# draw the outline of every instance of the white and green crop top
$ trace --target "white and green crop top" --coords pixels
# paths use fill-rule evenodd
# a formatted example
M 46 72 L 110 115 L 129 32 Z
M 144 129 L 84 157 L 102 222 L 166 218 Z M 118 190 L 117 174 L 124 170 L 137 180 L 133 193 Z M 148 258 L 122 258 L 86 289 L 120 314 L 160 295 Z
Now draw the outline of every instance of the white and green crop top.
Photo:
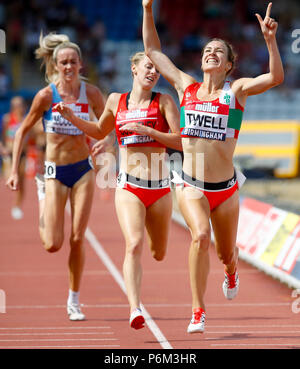
M 188 86 L 185 91 L 180 108 L 180 118 L 181 136 L 208 139 L 213 140 L 224 141 L 228 138 L 238 138 L 242 120 L 244 108 L 240 105 L 231 88 L 229 81 L 226 81 L 223 87 L 220 97 L 212 101 L 202 101 L 197 98 L 197 92 L 201 85 L 201 83 L 195 83 Z

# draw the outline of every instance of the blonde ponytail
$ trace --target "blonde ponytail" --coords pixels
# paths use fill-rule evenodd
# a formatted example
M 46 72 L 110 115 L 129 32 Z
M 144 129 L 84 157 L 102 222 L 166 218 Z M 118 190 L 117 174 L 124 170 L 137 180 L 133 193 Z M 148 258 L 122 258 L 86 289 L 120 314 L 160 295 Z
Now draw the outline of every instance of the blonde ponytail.
M 37 59 L 42 59 L 42 63 L 41 67 L 45 66 L 45 78 L 47 82 L 53 82 L 57 80 L 58 74 L 55 68 L 57 55 L 58 51 L 65 48 L 71 48 L 77 51 L 80 61 L 82 58 L 80 49 L 77 44 L 70 42 L 68 35 L 51 33 L 44 37 L 41 32 L 39 40 L 39 48 L 35 49 L 35 54 Z

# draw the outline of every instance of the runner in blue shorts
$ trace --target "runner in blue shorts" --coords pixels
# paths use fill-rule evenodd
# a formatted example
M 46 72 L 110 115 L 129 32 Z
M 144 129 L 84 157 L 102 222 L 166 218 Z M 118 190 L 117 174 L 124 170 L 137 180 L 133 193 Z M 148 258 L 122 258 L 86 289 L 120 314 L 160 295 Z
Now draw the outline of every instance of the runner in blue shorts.
M 62 246 L 64 239 L 64 218 L 66 202 L 70 198 L 72 226 L 70 240 L 70 251 L 68 263 L 69 275 L 69 294 L 67 304 L 67 310 L 70 320 L 84 320 L 86 316 L 80 311 L 79 298 L 80 283 L 83 271 L 85 255 L 84 248 L 84 236 L 90 213 L 93 197 L 95 178 L 86 135 L 61 116 L 54 108 L 57 103 L 63 101 L 72 109 L 77 116 L 89 119 L 92 112 L 98 119 L 102 113 L 104 106 L 104 100 L 100 90 L 96 87 L 83 81 L 80 75 L 82 61 L 80 48 L 75 44 L 69 41 L 68 37 L 62 34 L 50 34 L 44 37 L 40 36 L 40 46 L 36 51 L 37 58 L 42 59 L 46 69 L 46 79 L 50 84 L 38 92 L 34 98 L 29 113 L 16 133 L 13 150 L 13 160 L 11 174 L 6 184 L 14 191 L 19 187 L 18 167 L 25 138 L 29 130 L 42 119 L 46 137 L 45 170 L 43 178 L 37 178 L 40 216 L 39 228 L 42 241 L 46 250 L 51 253 L 58 251 Z

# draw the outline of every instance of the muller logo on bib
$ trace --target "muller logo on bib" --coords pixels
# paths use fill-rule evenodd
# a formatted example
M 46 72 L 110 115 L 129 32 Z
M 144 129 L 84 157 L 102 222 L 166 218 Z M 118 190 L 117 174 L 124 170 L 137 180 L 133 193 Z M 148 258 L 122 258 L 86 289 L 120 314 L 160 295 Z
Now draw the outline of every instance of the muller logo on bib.
M 211 103 L 212 102 L 206 102 L 208 103 L 196 104 L 195 109 L 199 111 L 207 112 L 218 113 L 219 106 L 216 106 Z
M 147 117 L 148 112 L 146 111 L 138 110 L 134 110 L 134 111 L 126 113 L 126 119 L 143 118 Z

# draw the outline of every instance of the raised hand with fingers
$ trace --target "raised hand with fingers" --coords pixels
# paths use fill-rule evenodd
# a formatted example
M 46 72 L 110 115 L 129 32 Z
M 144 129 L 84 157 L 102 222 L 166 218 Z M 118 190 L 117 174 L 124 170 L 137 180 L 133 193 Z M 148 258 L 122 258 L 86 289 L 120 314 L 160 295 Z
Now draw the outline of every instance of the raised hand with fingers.
M 272 3 L 269 3 L 267 8 L 265 17 L 263 20 L 262 18 L 259 14 L 255 14 L 260 24 L 261 30 L 265 39 L 270 39 L 275 37 L 278 26 L 278 24 L 274 19 L 270 17 L 272 5 Z

